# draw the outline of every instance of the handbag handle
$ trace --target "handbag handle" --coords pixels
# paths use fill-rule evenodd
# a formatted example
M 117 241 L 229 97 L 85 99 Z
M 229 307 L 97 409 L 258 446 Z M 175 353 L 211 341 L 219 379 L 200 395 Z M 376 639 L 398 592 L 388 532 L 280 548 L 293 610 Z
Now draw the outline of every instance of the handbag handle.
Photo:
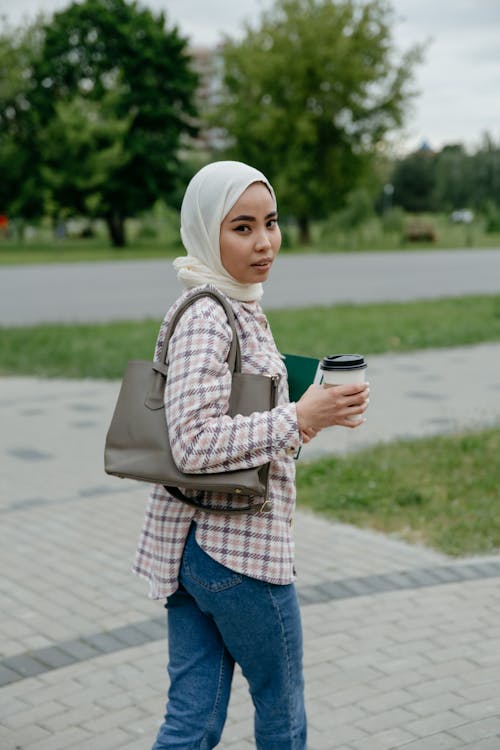
M 184 303 L 179 306 L 168 325 L 163 342 L 160 357 L 160 361 L 167 364 L 168 347 L 170 339 L 179 320 L 186 309 L 199 299 L 203 297 L 212 297 L 222 306 L 225 312 L 232 331 L 232 339 L 227 362 L 231 372 L 241 372 L 241 355 L 238 336 L 236 330 L 234 313 L 230 305 L 224 297 L 216 291 L 201 290 L 188 298 Z
M 227 360 L 230 373 L 241 372 L 241 353 L 238 334 L 236 330 L 234 313 L 230 305 L 222 295 L 215 290 L 200 290 L 183 302 L 175 312 L 167 327 L 161 348 L 159 360 L 152 363 L 152 367 L 154 371 L 150 389 L 145 400 L 145 405 L 152 410 L 163 408 L 165 384 L 168 370 L 168 364 L 167 360 L 169 343 L 178 322 L 185 310 L 197 300 L 203 297 L 213 297 L 223 308 L 232 331 L 232 339 Z

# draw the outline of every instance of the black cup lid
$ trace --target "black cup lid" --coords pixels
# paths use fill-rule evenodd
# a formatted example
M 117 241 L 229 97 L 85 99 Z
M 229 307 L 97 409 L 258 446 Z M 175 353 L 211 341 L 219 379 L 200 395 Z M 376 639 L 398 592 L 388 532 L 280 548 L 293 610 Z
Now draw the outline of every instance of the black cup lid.
M 321 369 L 326 371 L 362 369 L 368 367 L 363 356 L 359 354 L 343 354 L 341 355 L 330 355 L 323 358 L 321 362 Z

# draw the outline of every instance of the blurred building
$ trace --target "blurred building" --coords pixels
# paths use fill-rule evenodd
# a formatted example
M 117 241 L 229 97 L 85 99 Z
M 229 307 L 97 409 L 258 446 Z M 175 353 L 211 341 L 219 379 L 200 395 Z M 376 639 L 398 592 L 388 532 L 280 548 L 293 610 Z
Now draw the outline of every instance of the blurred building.
M 203 152 L 212 153 L 222 149 L 226 143 L 223 129 L 213 122 L 213 108 L 218 104 L 222 82 L 223 63 L 220 53 L 220 46 L 214 47 L 202 47 L 196 46 L 188 48 L 192 59 L 192 67 L 199 77 L 199 84 L 196 96 L 196 103 L 199 114 L 196 124 L 199 129 L 198 136 L 190 142 L 193 147 Z

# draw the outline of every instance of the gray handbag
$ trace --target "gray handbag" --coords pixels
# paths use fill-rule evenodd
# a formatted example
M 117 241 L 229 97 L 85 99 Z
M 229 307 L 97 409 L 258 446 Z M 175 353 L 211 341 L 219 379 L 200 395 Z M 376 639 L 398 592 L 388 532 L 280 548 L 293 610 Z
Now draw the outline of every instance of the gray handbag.
M 176 325 L 186 308 L 201 297 L 207 296 L 216 299 L 223 307 L 232 330 L 232 341 L 227 362 L 232 375 L 232 386 L 228 414 L 247 416 L 255 412 L 269 411 L 276 405 L 279 377 L 241 372 L 241 352 L 232 308 L 224 297 L 216 291 L 201 290 L 190 297 L 177 309 L 166 330 L 159 361 L 129 360 L 105 442 L 104 465 L 107 474 L 163 485 L 171 495 L 191 506 L 207 511 L 222 513 L 244 513 L 269 510 L 270 505 L 268 499 L 269 462 L 260 467 L 217 473 L 185 474 L 178 469 L 172 456 L 164 407 L 164 394 L 168 371 L 168 344 Z M 203 501 L 207 492 L 240 496 L 246 499 L 258 498 L 258 502 L 219 507 L 210 505 Z M 199 493 L 194 496 L 186 496 L 182 490 L 194 490 Z

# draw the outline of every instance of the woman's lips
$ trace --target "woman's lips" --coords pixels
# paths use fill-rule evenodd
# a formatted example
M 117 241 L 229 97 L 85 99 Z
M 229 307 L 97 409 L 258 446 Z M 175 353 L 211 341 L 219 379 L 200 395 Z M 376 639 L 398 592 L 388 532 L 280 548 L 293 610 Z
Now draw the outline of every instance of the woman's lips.
M 254 267 L 261 268 L 268 268 L 272 263 L 272 259 L 265 259 L 251 265 Z

